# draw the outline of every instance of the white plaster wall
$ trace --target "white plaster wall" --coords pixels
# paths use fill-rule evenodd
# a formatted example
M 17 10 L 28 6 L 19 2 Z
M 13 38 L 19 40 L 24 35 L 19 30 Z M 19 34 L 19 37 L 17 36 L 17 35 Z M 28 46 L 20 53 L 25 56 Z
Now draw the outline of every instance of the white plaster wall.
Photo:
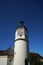
M 0 56 L 0 65 L 7 65 L 7 56 Z
M 13 65 L 25 65 L 25 60 L 27 57 L 28 51 L 27 53 L 28 46 L 27 45 L 27 41 L 21 40 L 19 40 L 15 42 L 15 52 L 14 57 L 14 61 Z

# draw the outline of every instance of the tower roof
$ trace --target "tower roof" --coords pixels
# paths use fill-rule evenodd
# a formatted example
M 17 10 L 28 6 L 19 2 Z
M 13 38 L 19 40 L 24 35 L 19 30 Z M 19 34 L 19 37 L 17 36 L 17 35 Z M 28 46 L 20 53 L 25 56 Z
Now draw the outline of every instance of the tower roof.
M 19 26 L 24 26 L 24 24 L 23 20 L 20 20 L 19 22 Z
M 25 21 L 21 20 L 19 22 L 19 26 L 15 29 L 17 30 L 19 28 L 25 28 L 26 31 L 28 29 L 24 26 L 24 22 Z
M 14 51 L 13 48 L 9 48 L 5 50 L 0 50 L 0 56 L 3 55 L 8 55 L 13 56 L 14 55 Z

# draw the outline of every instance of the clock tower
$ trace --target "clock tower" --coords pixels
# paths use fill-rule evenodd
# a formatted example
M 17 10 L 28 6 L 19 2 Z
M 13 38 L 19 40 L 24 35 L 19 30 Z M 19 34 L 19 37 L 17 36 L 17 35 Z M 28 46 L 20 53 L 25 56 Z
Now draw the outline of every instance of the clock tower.
M 19 26 L 16 30 L 15 35 L 15 42 L 14 55 L 14 60 L 13 65 L 30 65 L 28 57 L 29 54 L 27 53 L 29 52 L 28 49 L 29 49 L 28 46 L 28 33 L 27 29 L 24 25 L 24 22 L 22 20 L 19 22 Z

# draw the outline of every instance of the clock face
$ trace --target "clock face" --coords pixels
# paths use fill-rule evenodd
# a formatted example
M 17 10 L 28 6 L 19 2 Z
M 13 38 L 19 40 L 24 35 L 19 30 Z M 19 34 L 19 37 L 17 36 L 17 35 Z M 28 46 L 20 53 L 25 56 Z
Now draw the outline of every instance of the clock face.
M 22 28 L 18 30 L 18 35 L 22 36 L 23 34 L 24 36 L 24 29 Z

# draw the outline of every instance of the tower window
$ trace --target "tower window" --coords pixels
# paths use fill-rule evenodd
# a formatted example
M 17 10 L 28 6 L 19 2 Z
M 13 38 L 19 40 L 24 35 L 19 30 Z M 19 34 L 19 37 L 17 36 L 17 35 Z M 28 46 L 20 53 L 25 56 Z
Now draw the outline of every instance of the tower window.
M 11 62 L 11 58 L 9 61 Z
M 22 35 L 19 36 L 22 37 Z

